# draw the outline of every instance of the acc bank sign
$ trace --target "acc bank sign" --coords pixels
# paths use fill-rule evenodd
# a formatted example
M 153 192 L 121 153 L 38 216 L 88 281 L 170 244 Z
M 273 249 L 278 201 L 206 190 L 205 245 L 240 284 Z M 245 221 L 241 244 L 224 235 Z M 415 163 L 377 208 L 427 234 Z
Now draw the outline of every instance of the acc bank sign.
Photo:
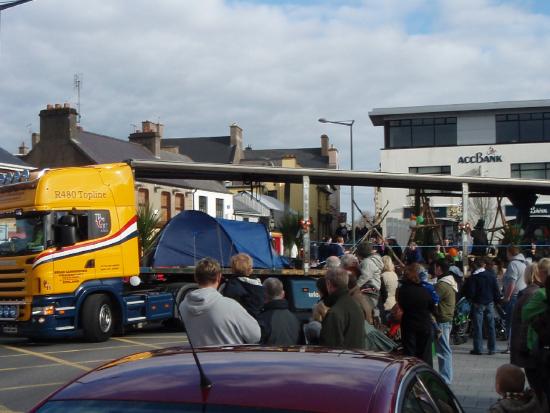
M 458 163 L 483 163 L 502 162 L 502 155 L 498 155 L 496 149 L 490 146 L 486 154 L 479 152 L 470 156 L 460 156 L 458 159 Z

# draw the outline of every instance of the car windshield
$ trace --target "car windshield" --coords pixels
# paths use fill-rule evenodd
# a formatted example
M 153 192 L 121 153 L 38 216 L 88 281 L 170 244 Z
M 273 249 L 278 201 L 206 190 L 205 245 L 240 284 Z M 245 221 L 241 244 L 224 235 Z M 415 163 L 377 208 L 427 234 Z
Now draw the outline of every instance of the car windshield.
M 45 249 L 44 224 L 44 215 L 24 215 L 20 216 L 0 217 L 0 256 L 12 256 L 36 253 Z
M 200 413 L 207 411 L 210 413 L 257 413 L 261 412 L 276 413 L 297 413 L 297 411 L 274 409 L 221 405 L 210 405 L 182 403 L 140 402 L 133 401 L 87 400 L 69 400 L 67 401 L 52 401 L 48 402 L 37 411 L 37 413 L 65 413 L 69 411 L 72 413 L 114 413 L 118 412 L 127 413 L 144 413 L 149 412 L 170 413 L 174 412 L 195 413 Z

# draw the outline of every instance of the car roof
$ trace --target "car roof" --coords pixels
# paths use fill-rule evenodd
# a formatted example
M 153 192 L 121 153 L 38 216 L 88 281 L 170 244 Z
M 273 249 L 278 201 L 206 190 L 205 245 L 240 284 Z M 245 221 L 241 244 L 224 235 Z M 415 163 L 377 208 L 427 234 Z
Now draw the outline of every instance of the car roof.
M 113 400 L 156 401 L 176 403 L 201 403 L 206 399 L 208 404 L 217 404 L 318 412 L 341 411 L 345 412 L 366 411 L 380 389 L 381 377 L 390 377 L 391 387 L 383 386 L 383 391 L 393 399 L 397 390 L 397 384 L 405 371 L 418 362 L 413 359 L 395 356 L 385 353 L 326 349 L 315 347 L 279 347 L 237 346 L 231 347 L 200 348 L 196 351 L 203 369 L 213 385 L 207 393 L 201 390 L 198 370 L 189 347 L 176 347 L 139 353 L 111 362 L 84 375 L 53 395 L 50 400 Z

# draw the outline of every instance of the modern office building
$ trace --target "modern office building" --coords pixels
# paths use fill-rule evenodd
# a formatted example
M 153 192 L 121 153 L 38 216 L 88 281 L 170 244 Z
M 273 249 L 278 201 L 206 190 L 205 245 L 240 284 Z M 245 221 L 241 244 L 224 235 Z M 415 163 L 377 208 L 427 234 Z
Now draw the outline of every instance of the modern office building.
M 456 176 L 480 176 L 510 178 L 550 179 L 550 100 L 517 101 L 383 108 L 375 108 L 369 114 L 373 125 L 383 127 L 384 144 L 380 159 L 380 170 L 384 172 L 430 174 L 446 174 Z M 381 188 L 377 193 L 377 206 L 388 205 L 390 219 L 409 219 L 415 199 L 408 190 L 387 188 Z M 456 222 L 461 214 L 461 197 L 431 196 L 430 201 L 437 218 L 443 222 Z M 539 197 L 531 211 L 532 216 L 550 217 L 550 197 Z M 503 199 L 506 220 L 515 218 L 515 210 L 508 199 Z M 496 206 L 495 200 L 487 200 L 487 205 L 494 210 Z M 448 224 L 446 236 L 452 236 L 452 225 Z

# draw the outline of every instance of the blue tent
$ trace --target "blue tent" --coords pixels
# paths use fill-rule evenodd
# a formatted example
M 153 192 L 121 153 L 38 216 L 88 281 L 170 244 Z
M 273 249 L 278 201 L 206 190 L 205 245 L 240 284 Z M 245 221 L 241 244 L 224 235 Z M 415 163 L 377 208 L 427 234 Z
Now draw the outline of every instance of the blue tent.
M 263 224 L 245 222 L 213 218 L 203 212 L 188 210 L 178 214 L 165 226 L 159 240 L 153 259 L 153 266 L 157 267 L 170 266 L 192 266 L 201 259 L 207 257 L 216 258 L 224 268 L 230 266 L 230 258 L 237 253 L 247 253 L 253 258 L 254 268 L 270 269 L 284 267 L 280 257 L 272 250 L 269 233 Z

